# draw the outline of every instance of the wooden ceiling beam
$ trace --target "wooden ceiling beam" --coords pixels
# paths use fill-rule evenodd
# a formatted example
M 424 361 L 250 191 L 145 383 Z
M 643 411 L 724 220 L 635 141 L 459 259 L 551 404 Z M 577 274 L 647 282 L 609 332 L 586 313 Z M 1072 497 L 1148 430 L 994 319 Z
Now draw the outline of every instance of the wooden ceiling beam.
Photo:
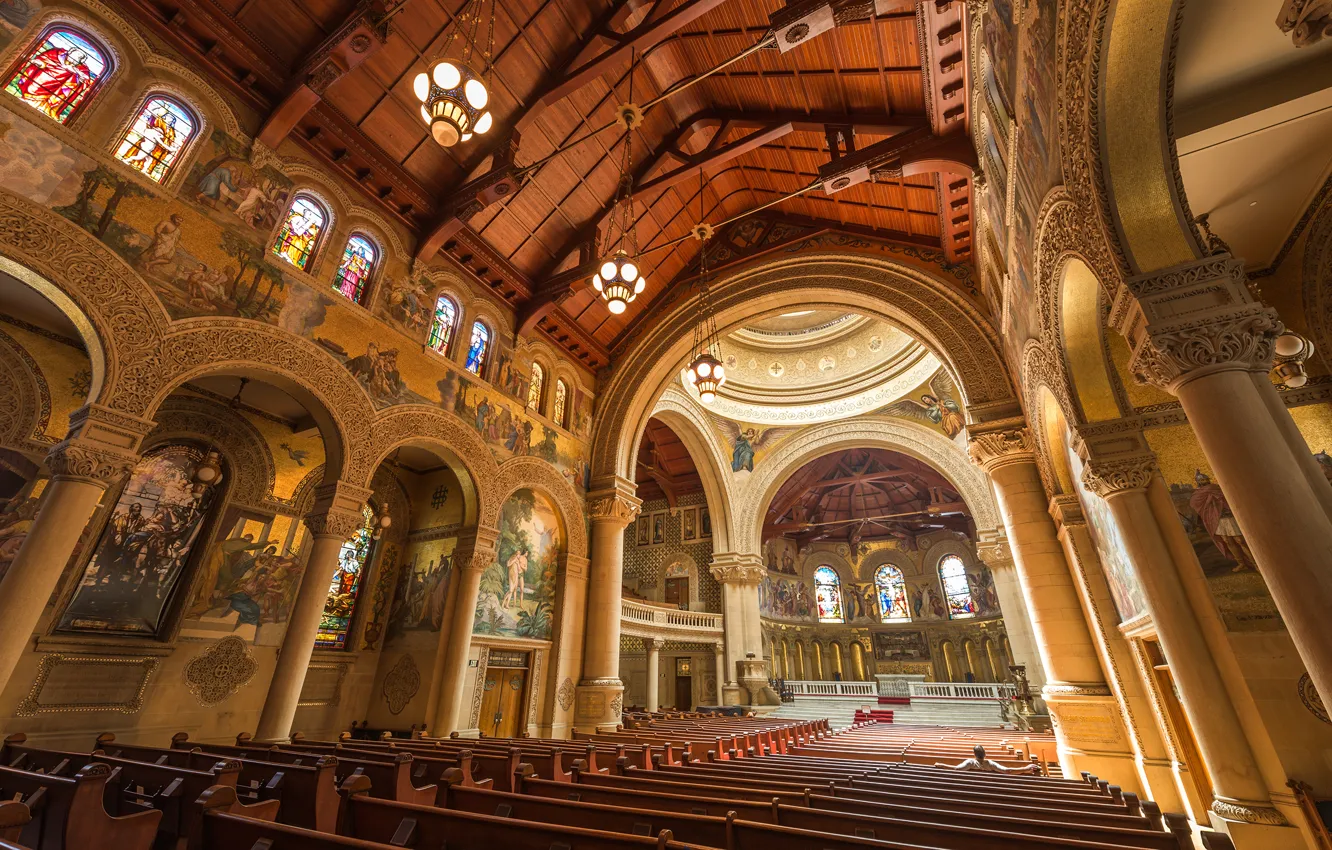
M 389 26 L 382 0 L 359 4 L 354 12 L 334 31 L 327 36 L 300 64 L 288 84 L 286 93 L 269 114 L 256 137 L 257 141 L 274 150 L 288 136 L 298 123 L 322 98 L 330 86 L 379 50 L 387 41 Z

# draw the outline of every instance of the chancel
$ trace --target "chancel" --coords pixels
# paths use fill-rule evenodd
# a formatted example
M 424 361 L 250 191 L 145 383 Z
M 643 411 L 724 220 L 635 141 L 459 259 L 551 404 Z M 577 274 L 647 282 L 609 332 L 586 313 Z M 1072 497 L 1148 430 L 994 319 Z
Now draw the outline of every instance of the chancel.
M 1332 850 L 1332 297 L 1332 13 L 1326 0 L 305 0 L 0 0 L 0 850 L 336 850 L 340 848 L 602 848 Z

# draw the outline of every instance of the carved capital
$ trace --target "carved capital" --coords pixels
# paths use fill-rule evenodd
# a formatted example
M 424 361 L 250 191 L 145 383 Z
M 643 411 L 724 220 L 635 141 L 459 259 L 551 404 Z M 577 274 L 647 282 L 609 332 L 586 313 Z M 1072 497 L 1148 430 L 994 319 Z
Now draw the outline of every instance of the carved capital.
M 1145 454 L 1113 459 L 1087 459 L 1085 463 L 1081 479 L 1084 486 L 1090 491 L 1103 498 L 1137 490 L 1145 490 L 1160 470 L 1154 454 Z
M 498 559 L 496 550 L 488 548 L 476 547 L 469 551 L 461 550 L 455 550 L 454 565 L 466 571 L 482 573 Z
M 714 578 L 724 584 L 759 584 L 766 573 L 761 556 L 728 553 L 716 555 L 709 569 Z
M 1242 802 L 1218 798 L 1214 800 L 1210 809 L 1225 820 L 1279 826 L 1289 825 L 1287 821 L 1279 811 L 1268 805 L 1257 804 L 1247 801 Z
M 94 484 L 104 488 L 120 482 L 140 459 L 133 453 L 77 439 L 63 441 L 53 447 L 46 457 L 46 464 L 56 480 L 71 480 Z
M 643 642 L 644 648 L 646 652 L 651 653 L 659 652 L 665 645 L 666 641 L 662 638 L 653 636 L 654 637 L 644 637 Z
M 355 512 L 333 509 L 329 509 L 319 513 L 312 513 L 304 517 L 304 522 L 314 537 L 333 537 L 344 541 L 349 539 L 365 524 L 365 519 L 359 511 Z
M 1096 683 L 1076 683 L 1059 682 L 1046 684 L 1041 688 L 1042 695 L 1046 697 L 1100 697 L 1111 696 L 1111 691 L 1107 685 Z
M 634 483 L 618 477 L 595 481 L 594 488 L 588 495 L 587 506 L 588 517 L 594 522 L 613 523 L 625 527 L 635 519 L 641 507 L 641 501 L 636 496 L 636 487 Z
M 1049 510 L 1052 517 L 1063 527 L 1086 526 L 1086 520 L 1082 510 L 1080 499 L 1076 494 L 1062 494 L 1054 496 L 1051 500 Z
M 1014 566 L 1013 554 L 1009 544 L 1005 539 L 988 544 L 977 544 L 977 554 L 981 561 L 993 570 L 1000 570 Z
M 1332 0 L 1285 0 L 1276 19 L 1277 26 L 1284 33 L 1290 34 L 1295 47 L 1303 47 L 1311 45 L 1326 37 L 1332 37 Z
M 313 508 L 303 520 L 315 537 L 337 537 L 345 541 L 363 526 L 365 520 L 362 514 L 365 501 L 371 494 L 371 490 L 341 481 L 332 481 L 320 485 L 316 488 Z
M 1032 463 L 1035 459 L 1035 444 L 1029 429 L 1024 423 L 1014 423 L 1007 427 L 971 434 L 968 446 L 968 454 L 973 462 L 989 472 L 999 467 L 1012 463 Z
M 1146 337 L 1134 353 L 1129 366 L 1138 383 L 1154 385 L 1172 392 L 1184 381 L 1215 372 L 1235 369 L 1267 373 L 1272 367 L 1274 341 L 1285 329 L 1272 310 L 1256 306 L 1244 310 L 1158 330 L 1148 328 Z

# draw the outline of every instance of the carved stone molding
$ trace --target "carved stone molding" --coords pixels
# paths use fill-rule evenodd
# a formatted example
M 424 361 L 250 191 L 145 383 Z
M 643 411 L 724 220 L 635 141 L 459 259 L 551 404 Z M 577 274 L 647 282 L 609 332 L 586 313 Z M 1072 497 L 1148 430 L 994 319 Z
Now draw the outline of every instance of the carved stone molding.
M 1242 311 L 1206 319 L 1157 331 L 1148 329 L 1148 337 L 1135 352 L 1129 365 L 1136 381 L 1174 392 L 1178 386 L 1188 380 L 1218 371 L 1237 369 L 1265 373 L 1271 369 L 1275 339 L 1285 331 L 1274 311 L 1256 306 Z
M 60 653 L 47 653 L 42 656 L 36 677 L 27 695 L 16 708 L 15 715 L 23 717 L 55 713 L 115 712 L 134 714 L 141 710 L 149 679 L 160 663 L 157 658 L 71 655 Z
M 328 509 L 320 513 L 310 513 L 302 519 L 314 537 L 332 537 L 345 541 L 351 538 L 365 524 L 365 519 L 361 513 L 332 509 Z
M 205 438 L 211 447 L 219 450 L 227 462 L 231 502 L 250 506 L 282 509 L 291 507 L 272 497 L 275 474 L 275 465 L 267 443 L 258 431 L 250 422 L 227 407 L 209 399 L 186 396 L 172 396 L 157 412 L 157 426 L 143 444 L 147 448 L 179 438 Z
M 1103 498 L 1109 498 L 1117 494 L 1146 489 L 1154 477 L 1160 474 L 1155 455 L 1136 455 L 1130 457 L 1110 459 L 1099 459 L 1093 458 L 1085 460 L 1081 479 L 1084 486 L 1091 492 Z
M 573 682 L 571 678 L 566 676 L 558 688 L 556 697 L 558 705 L 562 711 L 567 711 L 571 709 L 573 705 L 575 693 Z
M 304 517 L 304 522 L 315 537 L 335 537 L 345 541 L 364 525 L 365 520 L 362 513 L 366 501 L 372 494 L 372 490 L 342 481 L 329 481 L 315 487 L 314 503 L 309 514 Z
M 761 556 L 727 553 L 715 555 L 709 571 L 716 580 L 724 584 L 757 584 L 761 582 L 766 572 Z
M 1275 808 L 1259 804 L 1235 802 L 1218 798 L 1214 800 L 1211 806 L 1211 811 L 1226 820 L 1257 824 L 1277 826 L 1285 826 L 1289 823 Z
M 139 460 L 136 454 L 75 439 L 62 442 L 53 447 L 46 457 L 46 464 L 55 479 L 85 482 L 105 488 L 118 483 L 125 477 Z
M 411 653 L 405 653 L 387 673 L 382 684 L 381 692 L 387 703 L 390 713 L 397 715 L 401 713 L 420 690 L 421 674 Z
M 587 503 L 588 516 L 595 523 L 615 523 L 625 527 L 636 517 L 641 507 L 641 500 L 618 492 L 603 492 L 590 494 Z
M 1046 683 L 1041 690 L 1044 697 L 1084 696 L 1101 697 L 1108 697 L 1112 695 L 1108 686 L 1103 684 L 1081 683 Z
M 968 454 L 972 462 L 980 466 L 988 472 L 1011 463 L 1033 463 L 1035 459 L 1035 444 L 1030 430 L 1024 423 L 996 430 L 971 434 L 968 443 Z
M 1276 24 L 1281 31 L 1290 35 L 1295 47 L 1308 47 L 1326 37 L 1332 37 L 1332 0 L 1285 0 L 1276 20 Z
M 1050 513 L 1059 525 L 1063 527 L 1069 527 L 1086 526 L 1086 521 L 1079 497 L 1075 494 L 1062 494 L 1052 497 L 1050 504 Z
M 193 658 L 185 667 L 184 676 L 189 691 L 202 706 L 209 707 L 225 701 L 251 680 L 257 671 L 258 664 L 245 641 L 234 635 L 224 637 Z
M 1332 723 L 1328 710 L 1320 695 L 1313 684 L 1310 675 L 1306 672 L 1301 675 L 1297 683 L 1297 689 L 1302 703 L 1314 716 L 1325 723 Z

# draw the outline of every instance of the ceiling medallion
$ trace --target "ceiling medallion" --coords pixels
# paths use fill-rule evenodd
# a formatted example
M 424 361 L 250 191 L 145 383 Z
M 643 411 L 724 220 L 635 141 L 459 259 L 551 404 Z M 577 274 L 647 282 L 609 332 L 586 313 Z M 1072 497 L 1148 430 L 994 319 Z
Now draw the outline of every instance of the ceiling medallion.
M 606 247 L 615 247 L 592 276 L 592 286 L 605 302 L 608 310 L 615 315 L 623 314 L 627 308 L 647 286 L 637 258 L 638 251 L 633 197 L 632 150 L 633 132 L 642 122 L 642 110 L 632 102 L 634 65 L 632 50 L 628 89 L 629 101 L 617 109 L 617 122 L 625 132 L 623 152 L 620 168 L 618 195 L 607 224 L 606 233 Z
M 431 63 L 428 71 L 417 74 L 413 82 L 413 93 L 421 103 L 420 113 L 436 142 L 445 148 L 470 140 L 474 135 L 487 133 L 493 127 L 493 116 L 486 109 L 490 96 L 488 83 L 491 73 L 494 37 L 494 0 L 488 20 L 486 42 L 479 58 L 483 65 L 480 74 L 473 69 L 478 49 L 477 36 L 484 0 L 471 0 L 450 25 L 448 37 L 438 58 Z M 444 58 L 455 39 L 461 34 L 466 46 L 459 61 Z M 468 33 L 461 33 L 463 26 L 468 26 Z
M 798 23 L 786 30 L 785 37 L 787 43 L 794 44 L 799 42 L 808 36 L 809 32 L 809 26 L 805 23 Z

